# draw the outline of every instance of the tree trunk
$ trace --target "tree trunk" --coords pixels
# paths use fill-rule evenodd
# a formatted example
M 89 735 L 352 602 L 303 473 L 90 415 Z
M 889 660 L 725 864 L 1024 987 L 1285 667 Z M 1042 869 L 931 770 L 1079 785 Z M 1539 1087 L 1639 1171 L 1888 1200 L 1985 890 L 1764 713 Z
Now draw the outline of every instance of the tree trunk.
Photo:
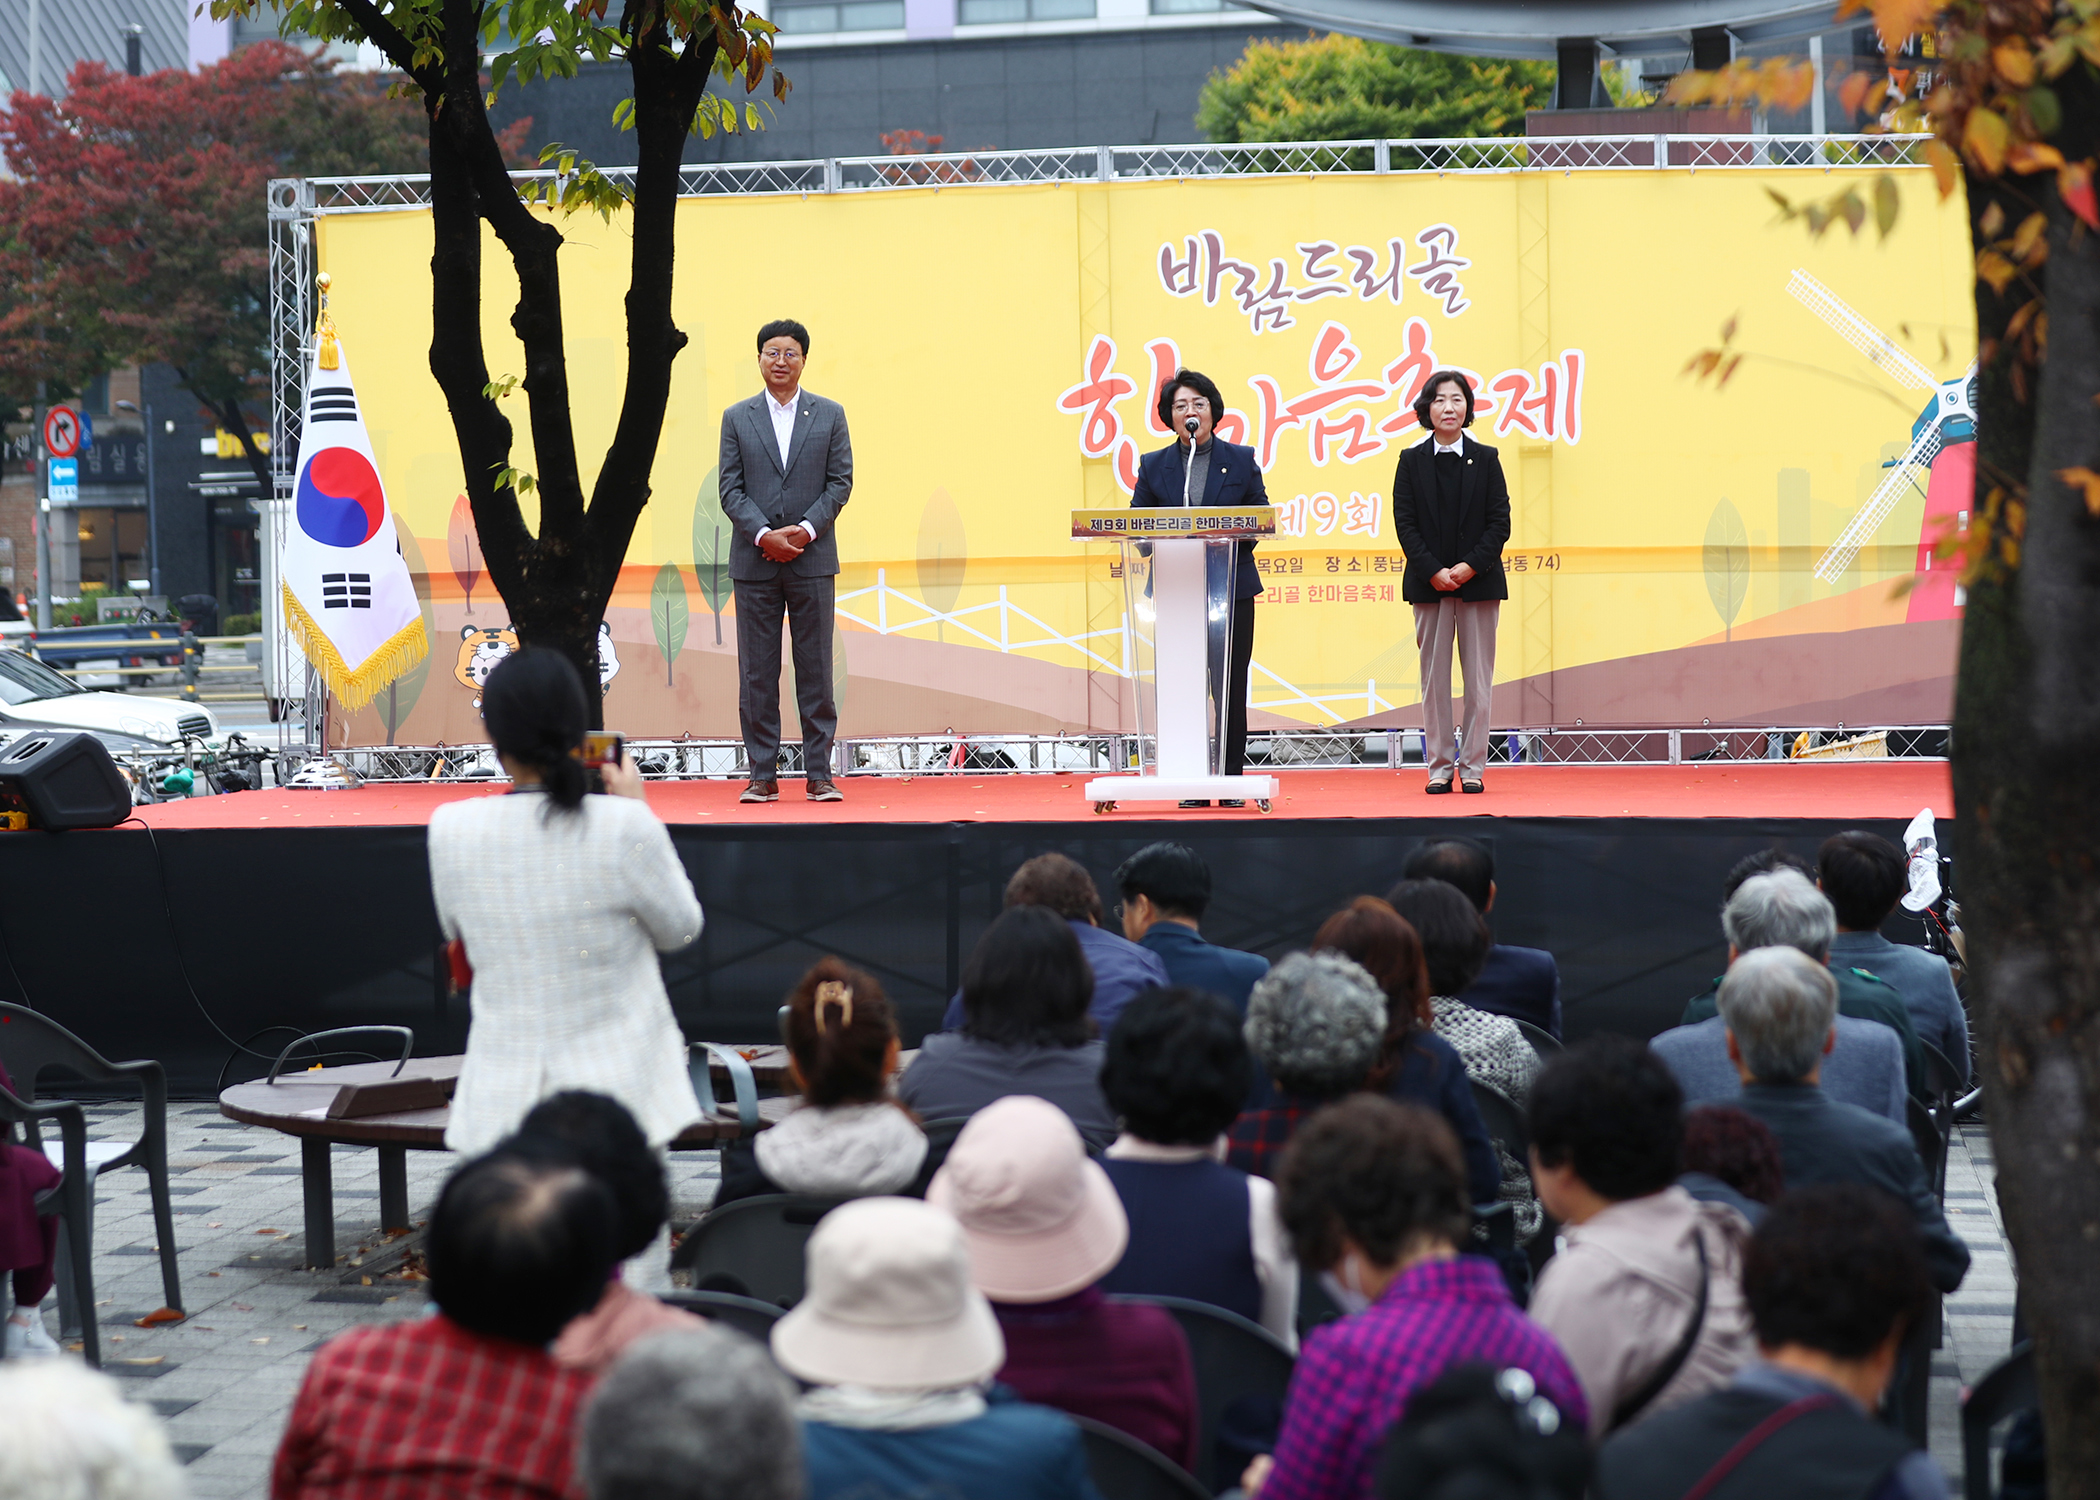
M 1982 524 L 1993 487 L 2009 492 L 1991 536 L 1991 555 L 1967 589 L 1954 737 L 1957 873 L 1979 1037 L 1979 1067 L 1997 1166 L 1997 1187 L 2035 1340 L 2052 1498 L 2100 1496 L 2100 1132 L 2100 769 L 2100 523 L 2055 471 L 2081 465 L 2100 469 L 2100 242 L 2065 210 L 2048 174 L 1998 180 L 1968 179 L 1972 231 L 1989 203 L 2001 205 L 2008 232 L 2041 202 L 2049 214 L 2049 260 L 2027 280 L 2040 283 L 2048 320 L 2046 350 L 2038 380 L 2017 376 L 2014 355 L 2001 347 L 1980 366 L 1976 524 Z M 2031 290 L 2016 279 L 2002 297 L 1978 282 L 1978 335 L 1988 357 Z M 2065 98 L 2066 123 L 2080 105 L 2089 121 L 2093 100 Z M 2074 159 L 2094 149 L 2074 139 L 2057 142 Z

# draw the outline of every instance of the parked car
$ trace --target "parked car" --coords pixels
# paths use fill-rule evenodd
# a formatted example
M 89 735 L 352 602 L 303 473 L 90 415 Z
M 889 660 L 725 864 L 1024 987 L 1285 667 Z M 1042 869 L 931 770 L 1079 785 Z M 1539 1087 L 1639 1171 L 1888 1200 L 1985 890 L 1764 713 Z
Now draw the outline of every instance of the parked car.
M 0 730 L 55 728 L 83 730 L 100 735 L 117 735 L 165 746 L 177 746 L 189 739 L 217 748 L 221 741 L 220 727 L 208 707 L 183 701 L 102 691 L 87 691 L 40 661 L 15 652 L 0 652 Z

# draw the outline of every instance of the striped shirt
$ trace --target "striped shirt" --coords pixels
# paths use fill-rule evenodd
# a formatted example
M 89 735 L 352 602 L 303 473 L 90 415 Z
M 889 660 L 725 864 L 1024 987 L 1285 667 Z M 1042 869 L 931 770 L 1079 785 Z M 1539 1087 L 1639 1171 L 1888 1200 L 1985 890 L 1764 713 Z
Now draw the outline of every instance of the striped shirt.
M 1376 1466 L 1388 1429 L 1402 1416 L 1410 1399 L 1454 1365 L 1478 1361 L 1521 1368 L 1532 1374 L 1541 1392 L 1578 1428 L 1587 1424 L 1588 1411 L 1579 1382 L 1553 1339 L 1515 1307 L 1497 1268 L 1485 1258 L 1461 1256 L 1416 1264 L 1397 1277 L 1374 1306 L 1309 1333 L 1290 1383 L 1272 1470 L 1260 1488 L 1259 1500 L 1360 1500 L 1371 1495 Z

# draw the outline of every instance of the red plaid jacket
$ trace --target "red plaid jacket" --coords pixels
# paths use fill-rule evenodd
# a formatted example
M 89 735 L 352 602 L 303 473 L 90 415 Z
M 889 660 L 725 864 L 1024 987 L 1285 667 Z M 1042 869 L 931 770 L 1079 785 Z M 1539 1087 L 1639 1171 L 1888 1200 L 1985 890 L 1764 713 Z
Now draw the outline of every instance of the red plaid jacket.
M 273 1464 L 271 1500 L 343 1495 L 368 1500 L 578 1500 L 585 1494 L 575 1470 L 575 1439 L 581 1407 L 593 1384 L 592 1376 L 558 1366 L 546 1352 L 471 1333 L 441 1314 L 392 1326 L 354 1328 L 329 1341 L 312 1359 Z

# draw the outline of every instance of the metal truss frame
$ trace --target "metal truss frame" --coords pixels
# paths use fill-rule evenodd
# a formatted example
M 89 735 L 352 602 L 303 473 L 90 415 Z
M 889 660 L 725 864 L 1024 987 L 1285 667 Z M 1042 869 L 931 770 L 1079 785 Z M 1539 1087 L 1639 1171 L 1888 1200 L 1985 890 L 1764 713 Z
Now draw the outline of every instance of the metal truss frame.
M 1922 166 L 1928 134 L 1729 135 L 1663 134 L 1109 146 L 687 165 L 680 170 L 681 197 L 829 194 L 1063 182 L 1113 183 L 1227 177 L 1574 173 L 1578 171 L 1784 169 L 1827 172 L 1838 168 Z M 416 211 L 429 205 L 429 177 L 422 175 L 273 179 L 267 189 L 272 357 L 270 418 L 273 522 L 284 514 L 293 489 L 306 373 L 317 309 L 314 224 L 327 215 Z M 265 528 L 266 691 L 298 729 L 300 744 L 285 751 L 288 765 L 323 754 L 326 741 L 326 693 L 277 622 L 275 595 L 283 528 Z M 854 742 L 908 774 L 933 774 L 937 745 L 955 745 L 954 737 L 892 737 Z M 1560 756 L 1568 730 L 1522 733 L 1529 758 Z M 415 750 L 359 747 L 335 758 L 437 756 L 444 746 Z M 1084 767 L 1060 761 L 1059 771 L 1114 769 L 1118 752 L 1107 748 Z M 665 741 L 683 765 L 687 749 L 702 743 L 742 752 L 733 742 Z M 558 171 L 538 170 L 513 173 L 513 182 L 563 181 Z M 1294 743 L 1347 733 L 1310 729 L 1283 736 Z M 602 168 L 615 183 L 631 184 L 634 168 Z M 996 743 L 1036 746 L 1043 736 L 1000 736 Z M 1107 746 L 1128 736 L 1092 735 L 1083 742 Z M 1081 739 L 1046 737 L 1068 747 Z

